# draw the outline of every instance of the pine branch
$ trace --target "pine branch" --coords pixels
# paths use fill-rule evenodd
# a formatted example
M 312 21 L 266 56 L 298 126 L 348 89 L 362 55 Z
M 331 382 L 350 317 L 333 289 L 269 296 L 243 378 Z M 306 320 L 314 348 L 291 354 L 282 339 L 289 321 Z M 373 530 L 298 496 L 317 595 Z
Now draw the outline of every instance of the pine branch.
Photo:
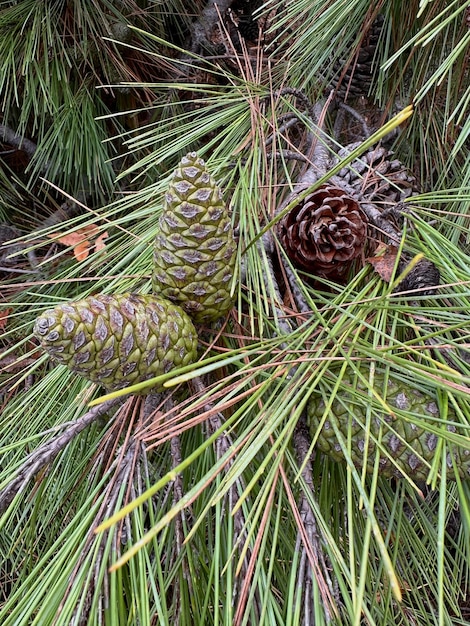
M 176 538 L 175 551 L 175 562 L 182 562 L 182 565 L 184 577 L 190 589 L 192 588 L 192 578 L 188 563 L 186 558 L 181 558 L 184 554 L 183 547 L 185 539 L 184 532 L 187 512 L 187 508 L 183 507 L 175 519 L 175 534 Z M 179 435 L 173 435 L 170 440 L 171 467 L 173 471 L 182 461 L 181 441 Z M 184 495 L 183 481 L 181 473 L 177 473 L 173 481 L 173 507 L 182 500 Z M 164 406 L 164 412 L 167 416 L 174 407 L 171 397 L 167 397 Z M 155 398 L 153 402 L 156 409 L 159 398 Z M 176 592 L 180 593 L 179 585 Z M 161 393 L 157 395 L 161 398 Z
M 37 145 L 32 141 L 20 135 L 6 125 L 0 124 L 0 141 L 8 144 L 13 146 L 18 149 L 26 153 L 30 160 L 32 159 L 37 149 Z
M 130 484 L 130 491 L 138 473 L 139 461 L 141 457 L 145 456 L 145 447 L 136 438 L 132 438 L 118 450 L 116 457 L 108 471 L 116 470 L 107 488 L 102 503 L 89 529 L 84 546 L 70 578 L 69 584 L 57 613 L 60 614 L 62 607 L 72 590 L 83 566 L 89 555 L 90 550 L 97 551 L 94 558 L 92 582 L 87 585 L 81 598 L 80 614 L 76 610 L 74 618 L 80 626 L 87 624 L 94 593 L 101 585 L 102 591 L 99 595 L 100 610 L 103 611 L 109 604 L 109 591 L 108 576 L 101 582 L 103 567 L 107 567 L 104 561 L 106 543 L 108 539 L 106 534 L 96 535 L 94 531 L 108 513 L 116 509 L 123 484 Z M 128 537 L 132 536 L 129 517 L 126 517 L 121 526 L 113 532 L 113 552 L 116 556 L 121 554 L 120 544 L 124 543 L 122 535 L 122 526 L 126 524 Z M 135 498 L 136 494 L 129 493 L 131 498 Z M 97 549 L 96 542 L 100 542 Z
M 328 147 L 330 142 L 328 136 L 324 131 L 325 118 L 333 98 L 312 103 L 303 91 L 292 87 L 286 87 L 272 94 L 275 100 L 285 96 L 292 95 L 300 106 L 304 109 L 307 116 L 311 121 L 311 126 L 307 128 L 307 145 L 304 155 L 295 153 L 295 160 L 301 160 L 309 165 L 300 176 L 293 191 L 277 211 L 279 212 L 299 193 L 315 183 L 318 179 L 326 173 L 331 161 L 331 155 Z M 289 113 L 279 116 L 277 132 L 281 134 L 290 127 L 301 122 L 301 118 L 294 112 Z M 272 136 L 267 139 L 267 146 L 274 141 Z M 283 153 L 289 159 L 289 152 Z
M 38 449 L 31 453 L 17 471 L 17 475 L 0 493 L 0 513 L 4 512 L 8 507 L 14 498 L 25 489 L 29 481 L 45 466 L 51 463 L 65 446 L 89 425 L 105 414 L 112 408 L 117 405 L 123 403 L 122 398 L 110 400 L 94 407 L 77 420 L 67 425 L 65 431 L 39 447 Z

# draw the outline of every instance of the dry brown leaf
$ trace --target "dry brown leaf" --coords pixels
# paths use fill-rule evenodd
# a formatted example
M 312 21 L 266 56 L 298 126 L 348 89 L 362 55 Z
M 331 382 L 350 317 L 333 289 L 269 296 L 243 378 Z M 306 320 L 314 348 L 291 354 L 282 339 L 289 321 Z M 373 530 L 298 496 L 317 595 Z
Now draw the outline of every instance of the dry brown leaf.
M 73 251 L 75 257 L 78 262 L 83 261 L 88 257 L 91 243 L 87 240 L 81 242 L 74 246 Z
M 91 225 L 80 228 L 75 231 L 71 233 L 65 234 L 58 232 L 49 234 L 48 237 L 55 240 L 60 243 L 67 246 L 74 246 L 86 240 L 93 239 L 98 235 L 99 229 L 95 226 Z
M 4 330 L 7 324 L 8 317 L 11 312 L 14 309 L 8 308 L 1 311 L 0 312 L 0 330 Z
M 97 226 L 90 225 L 78 229 L 71 233 L 65 234 L 65 235 L 59 232 L 49 234 L 48 237 L 66 246 L 69 246 L 73 248 L 74 255 L 78 262 L 85 260 L 88 256 L 93 245 L 97 251 L 105 248 L 104 240 L 108 237 L 107 231 L 103 233 L 98 237 L 99 230 Z M 96 237 L 96 240 L 93 244 L 92 242 Z
M 365 259 L 372 265 L 374 269 L 385 282 L 390 283 L 392 278 L 398 253 L 398 248 L 394 246 L 386 246 L 383 244 L 377 249 L 378 255 Z
M 97 251 L 101 250 L 105 248 L 106 244 L 104 240 L 108 238 L 108 236 L 109 236 L 107 231 L 103 233 L 96 239 L 95 244 L 95 250 Z

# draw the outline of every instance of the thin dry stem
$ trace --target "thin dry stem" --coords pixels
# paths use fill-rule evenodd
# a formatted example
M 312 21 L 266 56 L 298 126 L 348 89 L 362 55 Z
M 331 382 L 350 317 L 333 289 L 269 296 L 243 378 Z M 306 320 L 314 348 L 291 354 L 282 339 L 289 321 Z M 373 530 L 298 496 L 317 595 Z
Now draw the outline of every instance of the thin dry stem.
M 314 512 L 307 497 L 304 493 L 301 497 L 299 507 L 301 519 L 305 529 L 305 534 L 299 531 L 296 544 L 296 550 L 301 552 L 297 583 L 297 594 L 304 599 L 304 623 L 313 623 L 315 610 L 313 603 L 312 585 L 311 576 L 322 573 L 321 588 L 328 587 L 328 597 L 323 599 L 323 608 L 327 622 L 331 622 L 334 616 L 334 606 L 339 607 L 341 602 L 329 573 L 332 569 L 327 561 L 322 544 L 322 538 L 317 526 Z M 314 497 L 315 492 L 310 453 L 310 440 L 304 415 L 296 426 L 293 436 L 293 441 L 298 463 L 302 468 L 302 478 L 310 493 L 310 498 Z M 313 551 L 316 564 L 311 562 L 311 570 L 307 568 L 310 550 Z M 334 605 L 330 601 L 334 597 Z M 308 547 L 304 544 L 308 540 Z
M 62 606 L 73 587 L 81 569 L 84 565 L 89 555 L 90 550 L 94 550 L 97 540 L 99 545 L 93 564 L 93 582 L 86 587 L 84 605 L 79 616 L 79 624 L 86 624 L 89 616 L 89 609 L 92 603 L 93 594 L 98 587 L 102 572 L 105 551 L 108 535 L 104 534 L 97 536 L 93 530 L 104 520 L 102 519 L 117 507 L 123 483 L 124 484 L 131 482 L 131 475 L 135 481 L 138 471 L 138 459 L 145 451 L 137 440 L 132 439 L 119 449 L 115 459 L 109 470 L 115 470 L 111 480 L 106 489 L 103 501 L 90 527 L 80 556 L 70 577 L 68 588 L 64 593 L 63 600 L 57 611 L 57 616 L 61 612 Z M 120 555 L 120 544 L 122 540 L 121 528 L 125 525 L 129 537 L 131 537 L 130 519 L 126 517 L 118 530 L 113 530 L 113 555 Z M 108 577 L 105 576 L 102 585 L 102 592 L 99 597 L 104 609 L 109 607 L 109 590 Z M 131 485 L 130 495 L 136 497 Z
M 222 414 L 218 412 L 214 412 L 212 404 L 209 401 L 204 407 L 204 411 L 211 414 L 207 421 L 209 433 L 213 434 L 222 428 L 224 422 L 224 418 Z M 240 495 L 243 493 L 244 487 L 242 479 L 238 478 L 230 488 L 227 494 L 227 499 L 228 511 L 232 510 Z M 234 525 L 235 543 L 239 543 L 245 534 L 245 521 L 241 506 L 234 512 Z M 245 557 L 241 565 L 239 578 L 235 583 L 235 596 L 240 595 L 237 591 L 239 581 L 243 581 L 243 587 L 251 580 L 250 573 L 250 565 L 249 560 L 251 551 L 247 549 Z M 218 460 L 228 453 L 233 443 L 230 437 L 227 433 L 223 432 L 217 439 L 215 448 L 216 454 Z M 198 376 L 191 381 L 197 393 L 201 395 L 205 392 L 205 386 L 202 380 Z M 259 604 L 258 592 L 256 592 L 253 598 L 255 605 Z M 232 460 L 229 460 L 226 466 L 228 470 L 233 464 Z

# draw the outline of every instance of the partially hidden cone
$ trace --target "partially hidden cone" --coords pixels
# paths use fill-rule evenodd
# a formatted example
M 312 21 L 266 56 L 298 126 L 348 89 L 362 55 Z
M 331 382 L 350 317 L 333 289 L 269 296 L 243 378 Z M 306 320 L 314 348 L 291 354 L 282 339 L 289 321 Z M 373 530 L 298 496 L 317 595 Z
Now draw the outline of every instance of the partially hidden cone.
M 340 282 L 345 278 L 351 266 L 365 251 L 367 243 L 367 221 L 357 201 L 339 188 L 325 183 L 293 207 L 279 223 L 278 232 L 281 243 L 295 267 L 317 276 Z
M 346 53 L 333 64 L 334 76 L 330 84 L 330 89 L 334 89 L 338 97 L 343 100 L 350 98 L 356 98 L 360 96 L 368 96 L 373 80 L 377 65 L 376 53 L 384 23 L 384 16 L 378 15 L 375 19 L 352 57 L 351 58 L 350 52 L 353 41 L 346 48 Z
M 160 297 L 127 293 L 118 295 L 107 295 L 101 294 L 62 304 L 43 313 L 35 322 L 34 333 L 43 348 L 53 359 L 89 380 L 102 385 L 109 390 L 119 389 L 168 372 L 174 368 L 192 363 L 197 358 L 197 333 L 192 321 L 180 307 Z
M 415 266 L 395 288 L 393 292 L 409 292 L 407 297 L 415 297 L 420 295 L 425 296 L 436 294 L 436 287 L 440 282 L 440 272 L 434 263 L 427 259 L 422 258 Z M 401 256 L 398 266 L 398 274 L 404 271 L 411 260 L 411 255 L 404 252 Z
M 341 169 L 337 176 L 343 180 L 357 197 L 363 198 L 369 202 L 374 203 L 380 210 L 389 209 L 409 197 L 420 192 L 416 178 L 388 149 L 381 145 L 375 145 L 370 148 L 360 157 L 347 166 Z M 361 142 L 356 142 L 339 150 L 337 162 L 346 157 L 361 145 Z
M 379 475 L 400 477 L 407 476 L 414 480 L 427 480 L 434 457 L 442 443 L 438 434 L 432 432 L 432 428 L 440 427 L 454 433 L 456 416 L 450 406 L 446 417 L 450 423 L 445 427 L 438 420 L 439 410 L 434 397 L 399 380 L 388 377 L 386 384 L 384 375 L 376 373 L 374 380 L 374 393 L 384 399 L 380 403 L 369 394 L 362 380 L 355 381 L 353 375 L 346 374 L 342 380 L 338 395 L 329 406 L 329 393 L 313 395 L 307 407 L 308 420 L 311 436 L 316 439 L 317 448 L 338 462 L 345 462 L 346 455 L 337 433 L 342 437 L 344 447 L 348 445 L 348 437 L 351 438 L 351 458 L 355 466 L 361 469 L 365 466 L 367 473 L 372 473 L 379 453 Z M 462 447 L 446 442 L 447 478 L 454 479 L 458 473 L 461 478 L 470 478 L 470 446 Z M 399 415 L 401 410 L 415 415 L 415 421 Z M 368 372 L 364 371 L 364 376 L 368 377 Z M 357 392 L 352 392 L 353 385 Z M 390 411 L 385 410 L 388 404 Z
M 236 258 L 236 247 L 230 217 L 223 200 L 221 191 L 208 171 L 203 160 L 193 152 L 183 157 L 170 182 L 159 223 L 159 229 L 154 244 L 153 291 L 177 303 L 198 323 L 214 321 L 227 313 L 233 305 L 231 290 Z

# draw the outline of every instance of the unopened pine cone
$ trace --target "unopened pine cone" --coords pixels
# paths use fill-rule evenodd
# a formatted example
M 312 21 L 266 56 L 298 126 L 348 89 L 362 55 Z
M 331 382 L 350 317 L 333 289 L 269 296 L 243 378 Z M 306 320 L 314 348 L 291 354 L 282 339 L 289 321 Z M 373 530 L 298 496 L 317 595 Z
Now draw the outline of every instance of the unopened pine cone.
M 325 184 L 314 191 L 292 208 L 279 223 L 278 232 L 281 244 L 295 267 L 314 275 L 336 281 L 341 281 L 347 274 L 353 262 L 364 254 L 367 241 L 367 221 L 357 202 L 340 188 Z
M 203 160 L 193 152 L 184 157 L 174 174 L 165 197 L 164 207 L 159 222 L 159 231 L 154 242 L 154 262 L 153 285 L 154 291 L 179 304 L 193 319 L 196 323 L 213 321 L 226 314 L 232 306 L 234 300 L 230 294 L 236 259 L 236 248 L 231 221 L 223 200 L 221 191 L 208 171 Z
M 348 185 L 348 189 L 353 190 L 356 196 L 374 204 L 383 209 L 389 208 L 411 196 L 418 193 L 418 184 L 416 179 L 413 175 L 398 159 L 394 159 L 392 153 L 380 145 L 375 145 L 359 158 L 343 169 L 337 174 L 337 178 L 341 178 Z M 339 151 L 337 162 L 347 156 L 362 143 L 357 142 L 347 146 Z
M 102 385 L 109 390 L 119 389 L 168 372 L 173 368 L 186 365 L 196 360 L 197 352 L 197 333 L 191 320 L 181 308 L 165 299 L 151 295 L 128 294 L 115 295 L 95 295 L 81 300 L 65 303 L 44 312 L 35 322 L 34 333 L 43 348 L 53 359 L 89 380 Z
M 309 429 L 318 449 L 338 462 L 345 462 L 345 455 L 334 428 L 336 428 L 346 445 L 351 436 L 351 458 L 355 466 L 361 469 L 364 465 L 369 473 L 374 472 L 377 450 L 379 450 L 379 475 L 390 477 L 395 476 L 400 477 L 407 476 L 414 480 L 426 480 L 435 454 L 440 445 L 439 436 L 423 427 L 399 416 L 398 411 L 406 411 L 414 414 L 423 423 L 428 417 L 430 426 L 438 426 L 439 410 L 435 400 L 432 396 L 401 381 L 389 378 L 385 389 L 383 375 L 376 374 L 374 380 L 374 390 L 382 397 L 391 410 L 388 414 L 384 407 L 368 395 L 365 385 L 360 381 L 354 382 L 353 376 L 344 376 L 337 395 L 325 416 L 327 397 L 317 394 L 312 397 L 307 408 Z M 470 478 L 470 447 L 461 447 L 446 442 L 447 477 L 454 480 L 456 473 L 462 478 Z M 457 417 L 449 407 L 448 416 L 449 422 L 453 422 Z M 456 428 L 448 424 L 447 430 L 452 433 Z M 354 394 L 350 391 L 353 384 L 358 391 Z

